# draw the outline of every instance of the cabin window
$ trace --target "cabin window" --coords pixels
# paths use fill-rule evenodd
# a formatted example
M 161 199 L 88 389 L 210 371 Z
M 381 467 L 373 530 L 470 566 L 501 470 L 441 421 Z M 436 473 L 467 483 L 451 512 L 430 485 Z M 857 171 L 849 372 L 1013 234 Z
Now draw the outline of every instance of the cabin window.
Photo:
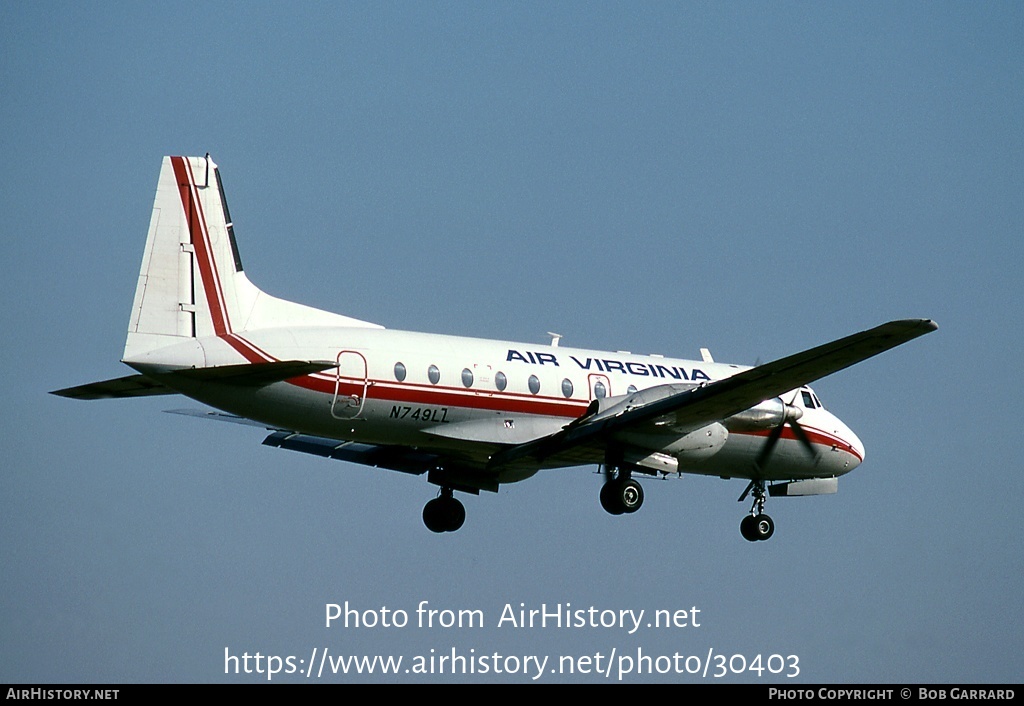
M 593 389 L 595 398 L 604 398 L 607 394 L 607 389 L 605 385 L 602 381 L 596 381 Z
M 405 381 L 407 374 L 407 370 L 405 365 L 401 362 L 397 362 L 394 367 L 394 374 L 396 379 L 400 382 Z
M 561 387 L 563 395 L 567 398 L 571 398 L 573 391 L 573 385 L 572 381 L 567 378 L 562 381 Z
M 468 388 L 472 386 L 474 381 L 474 377 L 473 372 L 469 368 L 465 368 L 462 372 L 461 376 L 463 385 Z
M 504 391 L 507 386 L 507 378 L 504 373 L 500 371 L 496 373 L 494 380 L 496 388 L 500 391 Z
M 431 383 L 436 385 L 440 379 L 440 371 L 436 365 L 430 365 L 428 369 L 428 378 Z
M 530 390 L 532 394 L 538 394 L 540 390 L 541 386 L 539 378 L 535 375 L 531 375 L 528 380 L 528 385 Z

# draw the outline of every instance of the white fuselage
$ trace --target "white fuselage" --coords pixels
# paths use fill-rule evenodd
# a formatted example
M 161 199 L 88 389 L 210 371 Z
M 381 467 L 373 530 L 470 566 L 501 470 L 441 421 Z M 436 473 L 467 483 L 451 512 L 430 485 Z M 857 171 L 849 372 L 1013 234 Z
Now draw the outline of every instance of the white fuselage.
M 725 378 L 748 368 L 743 366 L 633 354 L 359 327 L 270 329 L 193 339 L 176 350 L 161 349 L 159 365 L 137 360 L 130 364 L 148 374 L 180 367 L 203 367 L 300 359 L 334 361 L 338 368 L 254 389 L 230 385 L 174 383 L 182 393 L 217 408 L 279 428 L 346 441 L 458 451 L 482 463 L 498 445 L 523 443 L 555 432 L 583 414 L 594 399 L 615 397 L 663 384 L 700 384 Z M 820 406 L 807 407 L 796 390 L 784 400 L 803 409 L 800 423 L 819 453 L 810 458 L 790 433 L 784 432 L 770 465 L 756 474 L 767 480 L 838 476 L 855 468 L 864 458 L 864 447 L 848 427 Z M 662 446 L 671 459 L 657 467 L 662 472 L 689 472 L 730 477 L 751 477 L 754 462 L 769 430 L 732 427 L 725 442 L 711 454 L 688 455 L 671 444 L 680 434 L 668 432 Z

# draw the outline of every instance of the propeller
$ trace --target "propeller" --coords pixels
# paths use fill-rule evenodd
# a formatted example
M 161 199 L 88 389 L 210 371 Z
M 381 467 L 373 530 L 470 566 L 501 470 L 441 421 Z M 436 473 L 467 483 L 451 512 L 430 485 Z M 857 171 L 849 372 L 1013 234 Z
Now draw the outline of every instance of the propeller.
M 764 446 L 755 461 L 755 469 L 760 474 L 766 467 L 787 424 L 791 427 L 794 435 L 806 452 L 812 457 L 817 457 L 817 452 L 807 434 L 797 420 L 803 415 L 803 410 L 792 404 L 786 403 L 782 421 L 772 429 L 767 438 Z

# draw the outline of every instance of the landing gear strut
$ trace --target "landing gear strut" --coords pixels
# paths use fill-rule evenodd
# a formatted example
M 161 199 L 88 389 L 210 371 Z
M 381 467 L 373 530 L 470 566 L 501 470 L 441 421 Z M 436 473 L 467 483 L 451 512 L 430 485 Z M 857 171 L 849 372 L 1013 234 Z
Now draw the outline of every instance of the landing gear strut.
M 438 496 L 426 503 L 422 515 L 425 526 L 434 533 L 453 532 L 461 528 L 465 520 L 466 514 L 463 504 L 454 497 L 452 488 L 443 487 Z
M 738 500 L 743 501 L 750 492 L 755 497 L 750 512 L 740 523 L 740 531 L 742 536 L 750 542 L 767 540 L 773 535 L 775 528 L 772 518 L 763 512 L 766 496 L 766 491 L 763 481 L 757 480 L 752 480 Z
M 634 513 L 641 507 L 644 497 L 642 486 L 635 480 L 631 478 L 628 470 L 619 469 L 618 473 L 605 482 L 600 492 L 600 501 L 603 508 L 609 513 L 615 515 Z

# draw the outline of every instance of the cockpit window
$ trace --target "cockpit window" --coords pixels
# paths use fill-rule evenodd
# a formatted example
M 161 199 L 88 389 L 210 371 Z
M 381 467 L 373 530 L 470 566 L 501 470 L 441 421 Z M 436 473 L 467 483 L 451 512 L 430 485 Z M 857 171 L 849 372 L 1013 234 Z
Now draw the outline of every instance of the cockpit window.
M 816 409 L 823 408 L 822 404 L 815 393 L 808 388 L 800 390 L 803 406 L 807 409 Z

